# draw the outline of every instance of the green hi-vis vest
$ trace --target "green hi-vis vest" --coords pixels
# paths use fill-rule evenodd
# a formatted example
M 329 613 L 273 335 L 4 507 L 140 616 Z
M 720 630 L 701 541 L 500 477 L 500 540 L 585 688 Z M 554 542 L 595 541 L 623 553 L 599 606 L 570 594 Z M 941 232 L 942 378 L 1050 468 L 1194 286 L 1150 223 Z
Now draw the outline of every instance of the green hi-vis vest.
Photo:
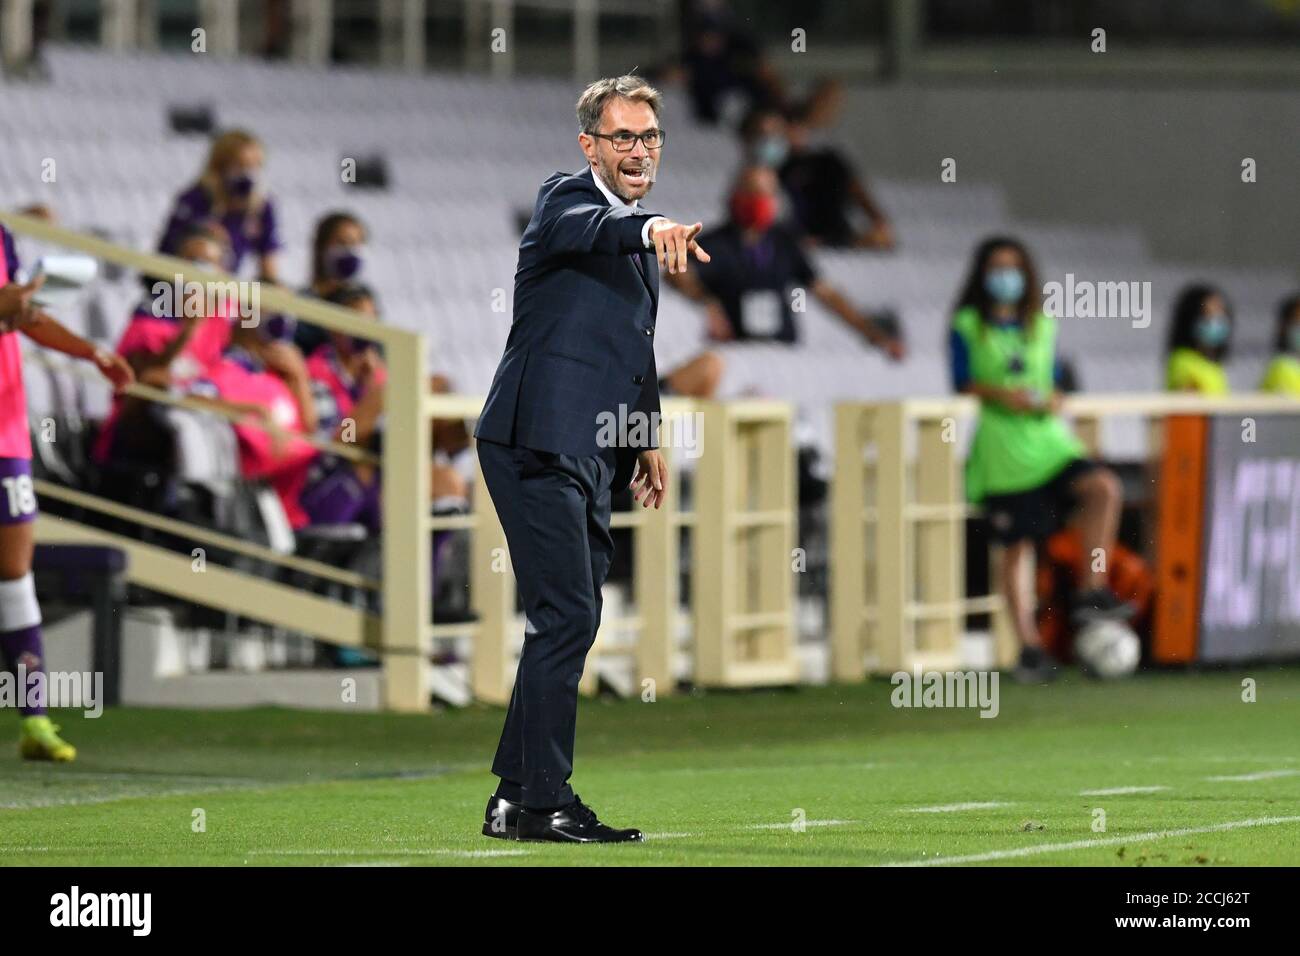
M 1221 364 L 1188 347 L 1179 347 L 1172 352 L 1167 363 L 1166 378 L 1167 389 L 1171 391 L 1194 391 L 1206 395 L 1216 396 L 1228 394 L 1230 389 L 1225 370 Z
M 965 470 L 967 498 L 976 503 L 988 496 L 1026 491 L 1045 484 L 1072 461 L 1084 456 L 1084 448 L 1061 418 L 1049 412 L 1014 412 L 997 403 L 983 402 Z M 1047 397 L 1054 391 L 1056 320 L 1044 313 L 1037 314 L 1027 335 L 1019 326 L 1001 327 L 982 321 L 975 308 L 964 308 L 954 316 L 954 328 L 966 344 L 971 383 L 1013 389 L 1032 389 Z
M 1274 358 L 1269 365 L 1261 385 L 1261 391 L 1296 397 L 1300 397 L 1300 359 L 1290 354 L 1283 354 Z

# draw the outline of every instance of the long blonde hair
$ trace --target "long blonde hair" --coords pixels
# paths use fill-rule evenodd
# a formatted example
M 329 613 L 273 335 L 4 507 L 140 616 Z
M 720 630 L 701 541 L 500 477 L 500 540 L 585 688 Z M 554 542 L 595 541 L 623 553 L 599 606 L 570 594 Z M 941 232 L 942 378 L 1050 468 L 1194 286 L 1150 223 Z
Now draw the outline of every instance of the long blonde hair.
M 232 129 L 220 134 L 212 140 L 206 164 L 197 182 L 212 198 L 213 204 L 212 213 L 218 219 L 230 209 L 230 200 L 222 171 L 240 151 L 250 146 L 254 147 L 265 157 L 264 147 L 256 136 L 242 129 Z M 264 198 L 259 189 L 249 196 L 247 212 L 252 215 L 260 211 Z

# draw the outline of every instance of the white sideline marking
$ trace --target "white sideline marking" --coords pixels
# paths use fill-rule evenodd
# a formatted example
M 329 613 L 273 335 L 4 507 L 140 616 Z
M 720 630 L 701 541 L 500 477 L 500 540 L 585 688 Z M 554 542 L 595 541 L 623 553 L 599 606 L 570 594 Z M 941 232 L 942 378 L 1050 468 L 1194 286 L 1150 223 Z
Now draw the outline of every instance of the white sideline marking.
M 395 861 L 349 861 L 335 865 L 346 868 L 381 867 L 405 867 L 407 864 Z
M 408 856 L 450 856 L 466 858 L 497 857 L 512 857 L 529 855 L 529 851 L 522 849 L 497 849 L 465 850 L 430 848 L 401 848 L 333 849 L 312 848 L 295 850 L 249 850 L 246 856 L 352 856 L 375 857 Z
M 959 812 L 971 810 L 1000 808 L 1013 805 L 1007 802 L 991 801 L 987 802 L 967 802 L 944 805 L 904 809 L 899 812 L 920 813 L 936 813 Z
M 1238 775 L 1231 775 L 1211 776 L 1204 779 L 1213 782 L 1251 782 L 1270 779 L 1274 779 L 1300 775 L 1300 770 L 1290 769 L 1263 771 Z
M 1108 796 L 1151 793 L 1170 790 L 1168 786 L 1155 785 L 1157 786 L 1129 786 L 1100 789 L 1084 790 L 1079 792 L 1078 796 Z
M 822 820 L 808 820 L 800 821 L 793 818 L 788 822 L 748 825 L 744 829 L 755 830 L 776 830 L 789 829 L 793 830 L 799 825 L 811 827 L 851 825 L 859 821 L 834 819 Z
M 41 809 L 65 806 L 96 805 L 135 799 L 149 799 L 212 793 L 227 793 L 244 792 L 261 789 L 266 789 L 274 785 L 258 786 L 219 786 L 191 787 L 163 790 L 136 791 L 80 797 L 40 797 L 29 800 L 24 800 L 0 802 L 0 810 L 12 810 Z
M 793 829 L 800 822 L 793 818 L 787 822 L 771 823 L 748 825 L 741 827 L 724 827 L 714 833 L 733 829 L 775 831 Z M 702 836 L 695 832 L 646 833 L 646 841 L 689 838 Z M 823 827 L 853 825 L 861 821 L 849 820 L 828 819 L 826 820 L 808 820 L 802 821 L 802 825 L 808 827 Z
M 1290 823 L 1300 823 L 1300 816 L 1256 818 L 1211 825 L 1141 833 L 1129 835 L 1046 844 L 975 854 L 886 863 L 887 867 L 912 867 L 987 862 L 1061 851 L 1146 842 L 1184 836 Z

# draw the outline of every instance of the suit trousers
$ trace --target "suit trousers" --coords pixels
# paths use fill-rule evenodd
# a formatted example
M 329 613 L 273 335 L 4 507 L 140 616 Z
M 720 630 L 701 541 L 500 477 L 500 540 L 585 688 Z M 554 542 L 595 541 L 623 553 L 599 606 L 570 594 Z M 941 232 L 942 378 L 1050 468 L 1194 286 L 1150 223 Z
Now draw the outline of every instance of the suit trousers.
M 594 642 L 601 615 L 601 588 L 610 567 L 614 546 L 610 532 L 611 486 L 618 461 L 616 449 L 604 449 L 596 456 L 579 457 L 478 440 L 478 455 L 485 480 L 505 534 L 527 621 L 524 642 L 506 720 L 491 771 L 502 780 L 497 794 L 531 808 L 556 808 L 575 799 L 568 782 L 573 768 L 578 689 L 587 654 Z

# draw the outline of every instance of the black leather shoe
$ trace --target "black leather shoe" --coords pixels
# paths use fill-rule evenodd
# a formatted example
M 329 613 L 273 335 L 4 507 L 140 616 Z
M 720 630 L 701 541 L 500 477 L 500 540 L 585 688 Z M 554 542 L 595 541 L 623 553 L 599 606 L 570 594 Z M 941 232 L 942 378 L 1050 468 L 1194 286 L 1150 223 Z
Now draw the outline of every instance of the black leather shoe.
M 521 805 L 511 802 L 494 794 L 488 800 L 482 832 L 485 836 L 501 839 L 517 840 L 517 830 L 519 817 L 522 811 Z
M 550 813 L 531 811 L 526 808 L 519 814 L 517 826 L 517 840 L 533 842 L 599 843 L 644 842 L 644 836 L 639 829 L 615 829 L 600 822 L 595 813 L 575 796 L 573 803 Z

